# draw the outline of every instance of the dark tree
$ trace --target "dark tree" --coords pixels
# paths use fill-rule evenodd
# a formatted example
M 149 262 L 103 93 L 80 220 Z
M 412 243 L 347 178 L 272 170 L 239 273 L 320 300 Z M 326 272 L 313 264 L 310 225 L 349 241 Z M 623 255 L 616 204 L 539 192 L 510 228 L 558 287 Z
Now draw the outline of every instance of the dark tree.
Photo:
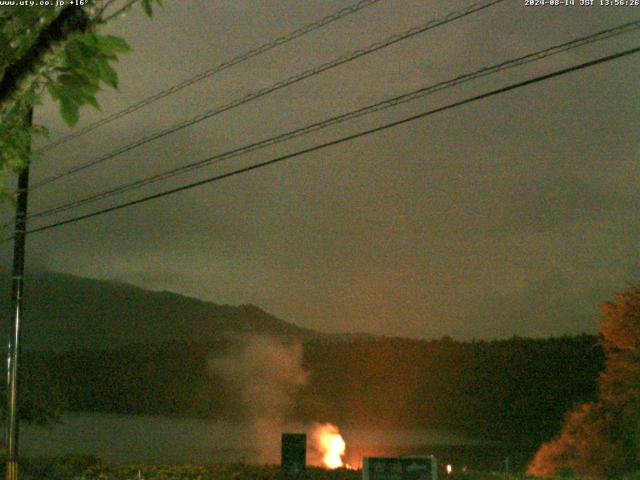
M 559 436 L 554 440 L 543 445 L 535 456 L 529 468 L 529 473 L 540 475 L 550 475 L 563 471 L 572 471 L 577 474 L 602 478 L 614 476 L 640 470 L 640 287 L 636 286 L 616 295 L 616 301 L 604 304 L 600 327 L 605 356 L 605 369 L 599 378 L 598 387 L 599 399 L 595 402 L 578 405 L 567 417 L 565 424 Z

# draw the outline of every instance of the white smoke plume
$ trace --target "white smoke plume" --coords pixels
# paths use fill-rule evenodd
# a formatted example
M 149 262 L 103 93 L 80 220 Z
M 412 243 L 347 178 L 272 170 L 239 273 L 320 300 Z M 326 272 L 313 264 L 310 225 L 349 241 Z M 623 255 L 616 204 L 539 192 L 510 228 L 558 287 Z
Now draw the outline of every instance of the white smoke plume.
M 301 387 L 305 385 L 309 374 L 302 368 L 303 351 L 301 343 L 286 343 L 273 337 L 251 336 L 243 339 L 239 353 L 229 355 L 223 358 L 212 360 L 209 364 L 229 382 L 239 387 L 247 410 L 247 421 L 251 426 L 255 448 L 259 451 L 256 461 L 263 463 L 278 463 L 280 455 L 280 441 L 282 432 L 286 431 L 286 425 L 295 405 L 295 395 Z

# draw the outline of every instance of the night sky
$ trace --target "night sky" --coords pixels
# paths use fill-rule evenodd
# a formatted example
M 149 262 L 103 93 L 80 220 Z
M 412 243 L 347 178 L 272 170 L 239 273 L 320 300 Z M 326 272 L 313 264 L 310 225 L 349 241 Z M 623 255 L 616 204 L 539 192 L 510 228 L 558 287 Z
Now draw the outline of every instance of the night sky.
M 640 145 L 640 56 L 635 55 L 444 112 L 415 122 L 259 170 L 95 218 L 30 236 L 27 243 L 28 271 L 43 268 L 93 278 L 120 280 L 156 290 L 164 289 L 219 303 L 254 304 L 287 321 L 326 332 L 361 332 L 427 338 L 450 335 L 458 339 L 556 335 L 595 331 L 599 305 L 639 277 Z M 29 198 L 32 213 L 129 181 L 207 157 L 473 70 L 639 18 L 640 7 L 526 7 L 523 0 L 509 1 L 349 63 L 205 121 L 38 190 Z M 350 4 L 344 0 L 237 0 L 231 1 L 167 0 L 150 21 L 138 9 L 108 28 L 127 39 L 134 49 L 119 62 L 120 91 L 100 94 L 103 113 L 84 108 L 79 127 Z M 470 4 L 458 1 L 384 0 L 375 5 L 206 80 L 46 153 L 33 163 L 32 183 L 317 65 Z M 517 81 L 639 45 L 638 31 L 470 83 L 373 115 L 53 217 L 31 221 L 35 227 L 244 166 L 385 123 Z M 54 139 L 69 132 L 49 98 L 36 112 L 36 122 L 48 126 Z M 4 242 L 0 256 L 9 262 L 11 245 Z M 6 207 L 1 219 L 11 220 L 11 211 Z

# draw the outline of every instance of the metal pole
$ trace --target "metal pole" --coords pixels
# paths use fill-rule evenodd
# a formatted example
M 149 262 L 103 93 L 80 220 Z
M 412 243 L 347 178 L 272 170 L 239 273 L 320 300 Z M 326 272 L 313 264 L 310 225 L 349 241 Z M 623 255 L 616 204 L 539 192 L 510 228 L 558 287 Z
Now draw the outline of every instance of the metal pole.
M 6 433 L 7 457 L 5 480 L 18 480 L 18 432 L 19 428 L 18 417 L 18 381 L 20 350 L 20 326 L 23 314 L 23 292 L 25 245 L 25 236 L 27 216 L 27 202 L 29 171 L 28 158 L 26 165 L 19 173 L 18 182 L 14 237 L 14 248 L 12 282 L 12 319 L 7 352 L 7 390 Z M 32 111 L 28 115 L 27 123 L 31 125 Z

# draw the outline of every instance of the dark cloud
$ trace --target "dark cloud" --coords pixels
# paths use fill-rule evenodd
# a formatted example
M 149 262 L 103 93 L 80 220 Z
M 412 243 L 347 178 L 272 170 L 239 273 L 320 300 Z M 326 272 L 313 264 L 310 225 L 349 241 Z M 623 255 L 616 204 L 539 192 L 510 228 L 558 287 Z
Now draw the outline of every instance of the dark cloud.
M 597 306 L 636 277 L 639 228 L 632 215 L 640 207 L 637 118 L 640 113 L 637 90 L 640 67 L 632 57 L 462 107 L 418 122 L 225 181 L 37 235 L 28 240 L 30 264 L 88 276 L 128 281 L 150 288 L 167 289 L 222 303 L 252 303 L 288 320 L 325 331 L 359 331 L 425 337 L 450 334 L 459 338 L 592 332 Z M 113 185 L 186 163 L 489 64 L 630 20 L 633 12 L 623 8 L 525 8 L 521 1 L 507 3 L 339 68 L 150 144 L 33 195 L 32 212 Z M 102 95 L 105 114 L 345 5 L 346 1 L 199 2 L 170 2 L 149 22 L 136 12 L 112 29 L 128 38 L 135 50 L 121 65 L 122 92 Z M 464 4 L 464 2 L 385 2 L 218 76 L 59 148 L 34 166 L 34 179 L 67 168 L 225 102 Z M 316 134 L 150 187 L 153 192 L 442 105 L 449 101 L 632 46 L 632 35 L 578 50 Z M 47 102 L 36 115 L 57 135 L 65 132 L 52 104 Z M 100 114 L 86 111 L 82 121 L 97 119 Z

